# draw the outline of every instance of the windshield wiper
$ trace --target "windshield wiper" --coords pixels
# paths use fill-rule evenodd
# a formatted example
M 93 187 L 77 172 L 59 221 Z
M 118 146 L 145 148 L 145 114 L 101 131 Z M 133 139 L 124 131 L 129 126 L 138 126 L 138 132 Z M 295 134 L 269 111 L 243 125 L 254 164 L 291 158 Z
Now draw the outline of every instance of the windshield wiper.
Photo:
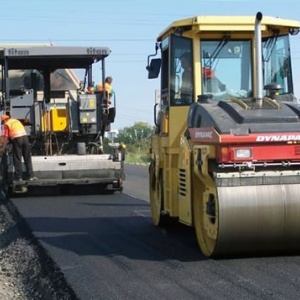
M 224 36 L 222 40 L 220 40 L 220 41 L 209 58 L 208 62 L 206 64 L 205 62 L 205 67 L 211 67 L 214 62 L 218 57 L 221 51 L 228 42 L 230 40 L 230 36 Z
M 268 62 L 270 60 L 271 56 L 276 44 L 279 34 L 278 30 L 276 30 L 275 32 L 274 30 L 273 36 L 267 39 L 265 43 L 264 42 L 264 47 L 266 50 L 265 57 L 263 54 L 263 62 Z

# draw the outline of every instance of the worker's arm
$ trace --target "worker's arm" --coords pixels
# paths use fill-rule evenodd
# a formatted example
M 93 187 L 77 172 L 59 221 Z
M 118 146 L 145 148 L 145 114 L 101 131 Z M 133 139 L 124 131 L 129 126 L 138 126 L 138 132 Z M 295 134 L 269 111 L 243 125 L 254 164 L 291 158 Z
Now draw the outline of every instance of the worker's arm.
M 2 147 L 5 149 L 8 143 L 8 138 L 7 137 L 3 137 L 2 140 Z
M 3 156 L 5 152 L 6 147 L 8 143 L 8 138 L 4 137 L 2 137 L 0 148 L 0 156 Z
M 2 138 L 1 138 L 2 140 L 0 150 L 1 148 L 1 152 L 4 151 L 8 143 L 9 139 L 8 136 L 9 138 L 9 130 L 7 126 L 8 125 L 4 125 L 2 128 Z

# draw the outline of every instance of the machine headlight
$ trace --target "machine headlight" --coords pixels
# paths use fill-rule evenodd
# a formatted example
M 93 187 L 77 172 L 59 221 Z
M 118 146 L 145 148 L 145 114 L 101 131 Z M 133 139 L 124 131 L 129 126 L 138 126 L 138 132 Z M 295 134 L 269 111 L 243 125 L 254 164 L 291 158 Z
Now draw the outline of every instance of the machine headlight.
M 252 156 L 252 150 L 250 149 L 236 149 L 235 152 L 235 158 L 239 159 L 246 158 L 251 158 Z

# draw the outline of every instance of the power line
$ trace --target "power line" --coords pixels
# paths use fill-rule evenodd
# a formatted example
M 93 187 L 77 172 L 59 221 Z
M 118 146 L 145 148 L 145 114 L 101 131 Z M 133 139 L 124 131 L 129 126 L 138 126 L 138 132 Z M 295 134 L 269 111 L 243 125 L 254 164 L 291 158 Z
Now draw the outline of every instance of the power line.
M 146 65 L 146 59 L 144 60 L 110 60 L 109 63 L 145 63 Z
M 48 17 L 52 13 L 57 13 L 61 14 L 62 10 L 47 8 L 47 14 L 43 15 L 41 12 L 41 9 L 33 9 L 26 7 L 26 18 L 31 15 L 30 14 L 30 13 L 37 14 L 42 17 Z M 178 17 L 178 14 L 173 13 L 173 14 L 154 12 L 156 13 L 148 13 L 142 12 L 144 13 L 138 13 L 140 17 L 144 16 L 157 17 L 157 16 L 164 17 Z M 90 7 L 86 6 L 81 8 L 79 13 L 84 14 L 86 12 L 88 16 L 95 15 L 99 16 L 99 11 L 95 9 L 91 11 Z M 136 17 L 137 13 L 136 12 L 126 12 L 118 11 L 117 15 L 120 16 L 128 16 L 132 17 L 132 16 Z M 78 13 L 78 8 L 74 9 L 69 9 L 69 8 L 63 10 L 63 14 L 74 13 Z M 101 15 L 103 16 L 112 15 L 112 16 L 116 16 L 116 11 L 110 11 L 106 9 L 105 8 L 105 13 Z M 0 13 L 1 18 L 3 17 L 7 17 L 7 14 L 5 9 L 2 3 L 2 7 L 1 11 L 4 12 L 3 15 Z M 180 16 L 184 18 L 192 16 L 191 15 L 191 14 L 183 14 Z M 38 3 L 35 4 L 38 5 Z
M 94 42 L 105 41 L 124 42 L 132 42 L 130 41 L 138 42 L 153 41 L 153 39 L 137 38 L 128 38 L 124 39 L 108 38 L 102 39 L 98 38 L 90 39 L 59 39 L 51 38 L 51 41 L 62 42 Z M 17 39 L 6 39 L 1 42 L 2 43 L 4 43 L 6 41 L 13 42 L 15 43 L 19 41 L 26 42 L 45 42 L 45 41 L 49 42 L 49 39 L 18 39 L 18 41 L 15 40 Z

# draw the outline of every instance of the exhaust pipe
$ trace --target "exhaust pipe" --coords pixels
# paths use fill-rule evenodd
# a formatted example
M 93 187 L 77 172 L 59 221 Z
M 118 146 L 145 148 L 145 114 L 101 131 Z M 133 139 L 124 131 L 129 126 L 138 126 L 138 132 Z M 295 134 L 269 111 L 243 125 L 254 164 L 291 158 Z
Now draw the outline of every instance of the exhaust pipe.
M 255 100 L 258 105 L 258 107 L 262 107 L 263 89 L 263 80 L 262 59 L 262 48 L 261 21 L 263 17 L 262 13 L 260 12 L 259 12 L 256 14 L 255 25 L 255 67 L 256 87 Z

